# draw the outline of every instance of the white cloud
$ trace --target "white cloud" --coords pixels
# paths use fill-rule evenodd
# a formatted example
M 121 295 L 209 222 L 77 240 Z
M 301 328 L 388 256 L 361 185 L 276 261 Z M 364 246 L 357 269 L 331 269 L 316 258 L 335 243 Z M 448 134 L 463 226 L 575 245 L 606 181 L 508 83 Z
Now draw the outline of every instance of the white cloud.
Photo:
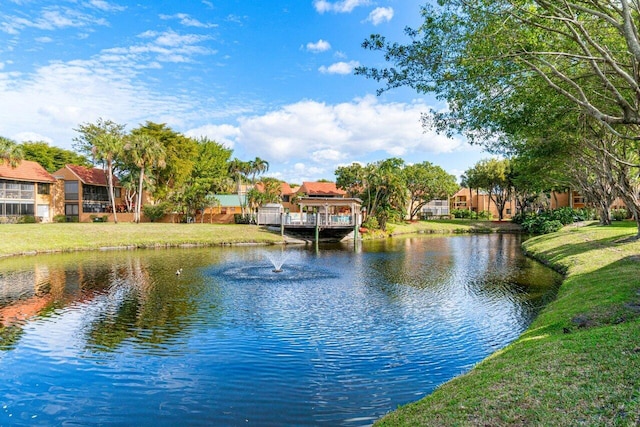
M 38 69 L 31 74 L 22 74 L 0 71 L 0 97 L 12 109 L 0 109 L 0 135 L 16 135 L 39 134 L 38 139 L 52 142 L 59 146 L 70 148 L 72 138 L 76 135 L 73 129 L 83 122 L 93 122 L 99 117 L 134 126 L 147 120 L 167 123 L 173 126 L 187 120 L 196 103 L 193 99 L 187 99 L 177 95 L 162 95 L 153 93 L 144 82 L 134 80 L 137 73 L 127 67 L 126 72 L 116 67 L 110 68 L 100 61 L 91 61 L 55 62 Z
M 108 12 L 115 11 L 121 11 L 126 10 L 126 7 L 115 4 L 113 4 L 103 0 L 91 0 L 89 3 L 91 6 L 97 9 Z
M 461 141 L 429 133 L 425 134 L 421 125 L 421 113 L 428 111 L 430 107 L 422 103 L 393 103 L 389 104 L 379 103 L 376 97 L 370 96 L 355 101 L 331 105 L 309 100 L 287 105 L 277 110 L 263 115 L 240 118 L 235 145 L 256 153 L 261 157 L 281 162 L 297 159 L 312 163 L 341 162 L 349 158 L 361 158 L 373 152 L 381 152 L 391 155 L 403 155 L 418 151 L 437 152 L 450 152 L 460 147 Z
M 367 0 L 344 0 L 332 2 L 325 0 L 314 0 L 314 6 L 317 12 L 322 13 L 328 12 L 341 13 L 349 13 L 353 11 L 356 7 L 369 5 L 371 1 Z
M 158 62 L 181 63 L 188 63 L 193 62 L 193 57 L 197 55 L 211 55 L 218 52 L 207 47 L 201 44 L 211 38 L 205 35 L 189 34 L 180 34 L 174 31 L 171 30 L 163 32 L 147 31 L 138 35 L 139 38 L 146 39 L 152 39 L 147 43 L 123 47 L 119 47 L 102 50 L 100 58 L 104 61 L 127 61 L 131 63 L 137 63 L 139 68 L 157 68 Z M 139 67 L 142 62 L 146 64 L 144 67 Z M 153 56 L 153 60 L 149 59 Z
M 40 43 L 50 43 L 54 40 L 50 37 L 39 37 L 35 39 L 35 40 Z
M 234 148 L 234 155 L 249 157 L 259 156 L 271 162 L 271 175 L 292 182 L 322 178 L 332 179 L 334 170 L 339 166 L 357 161 L 364 163 L 394 156 L 398 156 L 407 159 L 426 155 L 437 156 L 462 150 L 464 146 L 463 140 L 450 138 L 430 132 L 425 133 L 421 125 L 420 115 L 431 107 L 421 102 L 409 103 L 379 103 L 377 97 L 369 96 L 364 98 L 333 105 L 307 100 L 284 106 L 274 111 L 260 115 L 248 116 L 239 119 L 237 126 L 211 126 L 188 131 L 191 136 L 204 133 L 211 138 L 220 141 L 229 140 Z
M 309 51 L 316 53 L 324 52 L 329 50 L 332 48 L 331 47 L 330 43 L 324 40 L 321 39 L 317 41 L 319 42 L 313 43 L 311 42 L 307 43 L 306 48 Z
M 394 11 L 392 7 L 377 7 L 368 16 L 367 20 L 377 26 L 378 25 L 384 22 L 390 22 L 394 15 Z
M 13 135 L 12 139 L 18 142 L 33 141 L 39 141 L 46 142 L 50 144 L 54 141 L 50 138 L 42 135 L 38 133 L 32 132 L 20 132 L 20 133 Z
M 190 27 L 205 28 L 214 28 L 218 26 L 217 24 L 208 23 L 204 23 L 194 18 L 187 14 L 181 13 L 173 15 L 163 15 L 165 14 L 160 15 L 160 19 L 166 20 L 175 19 L 179 20 L 182 25 Z
M 346 62 L 341 61 L 333 64 L 329 66 L 321 66 L 319 69 L 320 72 L 324 74 L 339 74 L 344 75 L 352 73 L 354 68 L 360 65 L 358 61 L 354 61 Z
M 108 24 L 104 19 L 95 17 L 70 8 L 54 7 L 42 11 L 39 17 L 30 19 L 22 16 L 4 16 L 4 21 L 0 25 L 0 30 L 9 34 L 16 35 L 22 30 L 26 28 L 33 28 L 48 31 L 67 28 L 72 28 L 91 27 L 95 25 L 100 25 L 104 26 Z
M 222 125 L 207 125 L 186 131 L 184 135 L 194 138 L 206 137 L 219 143 L 222 144 L 228 148 L 233 148 L 235 144 L 235 140 L 242 134 L 239 128 L 228 124 Z

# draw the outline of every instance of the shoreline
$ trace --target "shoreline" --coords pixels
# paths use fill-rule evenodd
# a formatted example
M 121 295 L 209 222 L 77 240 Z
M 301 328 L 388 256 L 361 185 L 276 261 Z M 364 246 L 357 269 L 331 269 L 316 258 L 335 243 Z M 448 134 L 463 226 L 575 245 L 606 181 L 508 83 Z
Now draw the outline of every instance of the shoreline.
M 128 250 L 161 248 L 234 246 L 249 245 L 276 245 L 303 244 L 307 242 L 254 225 L 214 224 L 121 223 L 56 223 L 52 224 L 4 224 L 0 226 L 0 232 L 3 238 L 0 242 L 0 259 L 18 256 L 36 256 L 40 254 L 48 254 L 89 251 Z M 487 225 L 481 222 L 449 221 L 438 221 L 434 220 L 390 225 L 388 231 L 366 234 L 360 238 L 364 240 L 387 238 L 406 234 L 447 233 L 476 233 L 495 232 L 507 228 L 513 229 L 512 225 L 505 222 L 501 226 Z
M 528 328 L 514 342 L 492 354 L 468 372 L 442 384 L 430 394 L 417 401 L 403 406 L 377 421 L 376 426 L 451 425 L 471 426 L 550 425 L 636 425 L 640 423 L 640 297 L 640 241 L 628 241 L 636 232 L 635 223 L 627 222 L 604 227 L 591 223 L 580 227 L 568 226 L 556 233 L 534 237 L 523 243 L 524 254 L 565 275 L 555 300 L 550 301 Z
M 640 242 L 627 239 L 635 234 L 635 223 L 627 222 L 604 227 L 592 223 L 566 227 L 559 232 L 527 239 L 522 246 L 524 254 L 563 274 L 564 278 L 555 300 L 550 302 L 522 335 L 505 348 L 498 350 L 467 372 L 443 384 L 422 399 L 399 408 L 377 421 L 378 425 L 389 426 L 408 425 L 568 425 L 582 419 L 586 425 L 640 423 L 640 331 Z M 195 224 L 25 224 L 0 226 L 0 260 L 12 257 L 74 252 L 254 245 L 283 245 L 300 243 L 255 226 Z M 454 220 L 391 224 L 387 233 L 365 237 L 365 240 L 413 234 L 440 234 L 514 232 L 512 224 L 475 223 Z

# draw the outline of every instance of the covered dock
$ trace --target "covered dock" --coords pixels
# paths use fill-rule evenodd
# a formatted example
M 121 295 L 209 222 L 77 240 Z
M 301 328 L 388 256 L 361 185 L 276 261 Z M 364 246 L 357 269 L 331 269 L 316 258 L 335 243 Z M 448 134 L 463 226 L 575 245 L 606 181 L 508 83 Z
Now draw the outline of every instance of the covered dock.
M 263 225 L 280 225 L 283 233 L 308 240 L 341 240 L 353 231 L 356 233 L 362 222 L 362 200 L 354 198 L 318 197 L 302 197 L 298 202 L 300 209 L 299 213 L 283 212 L 275 216 L 272 210 L 269 216 L 269 224 L 262 222 Z M 266 215 L 261 218 L 267 219 Z

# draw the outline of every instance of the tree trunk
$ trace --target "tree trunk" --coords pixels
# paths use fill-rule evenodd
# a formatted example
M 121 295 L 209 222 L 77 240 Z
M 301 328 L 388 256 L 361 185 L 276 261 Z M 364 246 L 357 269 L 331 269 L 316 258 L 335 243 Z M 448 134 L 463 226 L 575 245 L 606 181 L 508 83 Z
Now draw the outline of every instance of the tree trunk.
M 107 161 L 108 175 L 109 194 L 111 201 L 112 209 L 114 217 L 114 223 L 118 224 L 117 223 L 117 215 L 115 202 L 115 198 L 113 182 L 112 163 L 111 159 Z
M 142 166 L 140 171 L 139 184 L 138 192 L 137 196 L 137 200 L 135 208 L 135 221 L 136 223 L 140 223 L 141 212 L 142 196 L 143 187 L 144 173 L 144 166 Z

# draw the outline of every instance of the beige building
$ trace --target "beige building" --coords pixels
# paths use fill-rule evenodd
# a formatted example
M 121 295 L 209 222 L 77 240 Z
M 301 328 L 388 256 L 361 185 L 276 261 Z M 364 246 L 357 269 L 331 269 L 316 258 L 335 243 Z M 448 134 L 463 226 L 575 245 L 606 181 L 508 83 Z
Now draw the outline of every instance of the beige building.
M 461 188 L 458 192 L 453 195 L 450 200 L 450 206 L 451 210 L 457 209 L 470 210 L 475 213 L 486 211 L 490 212 L 493 219 L 499 218 L 497 207 L 486 192 L 473 190 L 471 191 L 467 188 Z M 576 209 L 580 209 L 588 207 L 588 203 L 580 192 L 573 190 L 569 190 L 565 192 L 552 192 L 549 197 L 548 204 L 550 209 L 555 209 L 565 207 L 570 207 Z M 516 199 L 512 197 L 506 204 L 503 214 L 503 219 L 511 219 L 517 212 Z M 610 209 L 624 209 L 625 205 L 621 198 L 616 198 Z
M 28 216 L 36 217 L 40 222 L 50 222 L 54 215 L 52 207 L 54 203 L 54 189 L 56 182 L 55 178 L 44 169 L 39 163 L 25 160 L 20 162 L 15 168 L 4 162 L 0 165 L 0 222 L 15 222 L 19 217 Z
M 55 208 L 56 214 L 64 214 L 68 221 L 79 222 L 91 222 L 97 218 L 104 219 L 110 222 L 114 221 L 113 209 L 109 200 L 108 187 L 108 178 L 106 172 L 99 168 L 90 168 L 74 165 L 67 165 L 52 174 L 60 182 L 57 194 Z M 120 222 L 133 221 L 133 213 L 128 212 L 122 197 L 122 189 L 118 180 L 114 176 L 114 185 L 116 212 Z

